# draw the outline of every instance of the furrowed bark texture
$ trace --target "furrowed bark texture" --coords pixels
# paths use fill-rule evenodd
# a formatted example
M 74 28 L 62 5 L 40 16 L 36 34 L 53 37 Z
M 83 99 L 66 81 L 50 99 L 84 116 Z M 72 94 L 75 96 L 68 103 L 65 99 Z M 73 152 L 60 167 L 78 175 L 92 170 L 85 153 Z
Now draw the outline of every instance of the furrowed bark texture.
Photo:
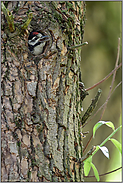
M 1 115 L 2 123 L 2 167 L 1 174 L 2 176 L 1 181 L 76 181 L 83 181 L 83 169 L 81 164 L 76 164 L 70 160 L 71 157 L 80 158 L 82 157 L 82 144 L 80 122 L 80 117 L 82 104 L 79 90 L 80 72 L 80 50 L 69 50 L 68 47 L 82 43 L 83 30 L 84 22 L 85 6 L 84 2 L 30 2 L 21 2 L 6 2 L 6 6 L 12 13 L 14 17 L 14 24 L 16 28 L 15 33 L 10 33 L 5 16 L 2 12 L 2 78 L 1 82 L 2 98 L 2 111 Z M 18 31 L 27 19 L 30 12 L 34 15 L 28 29 L 29 31 L 38 30 L 50 36 L 50 41 L 48 42 L 43 55 L 33 56 L 28 50 L 28 38 L 29 32 L 24 32 L 20 35 Z

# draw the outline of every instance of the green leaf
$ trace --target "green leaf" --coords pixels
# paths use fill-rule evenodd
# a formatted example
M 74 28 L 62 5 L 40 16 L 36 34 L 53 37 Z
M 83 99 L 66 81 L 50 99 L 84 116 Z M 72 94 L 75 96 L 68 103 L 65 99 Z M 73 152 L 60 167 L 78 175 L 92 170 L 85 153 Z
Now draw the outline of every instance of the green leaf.
M 107 141 L 109 141 L 112 136 L 117 132 L 118 132 L 118 129 L 119 131 L 122 127 L 122 125 L 120 126 L 109 135 L 100 145 L 101 148 Z M 93 157 L 97 152 L 99 150 L 99 146 L 96 146 L 96 149 L 92 154 Z
M 114 131 L 115 128 L 112 122 L 108 121 L 107 122 L 103 121 L 99 121 L 98 124 L 97 122 L 93 128 L 93 138 L 94 138 L 96 130 L 104 124 L 113 129 Z
M 100 149 L 107 158 L 109 159 L 109 152 L 107 148 L 108 147 L 103 146 L 101 147 L 99 146 Z
M 98 182 L 100 180 L 98 171 L 97 170 L 94 164 L 92 162 L 91 165 L 94 172 L 94 174 Z
M 85 176 L 88 176 L 89 173 L 91 168 L 92 157 L 89 157 L 84 163 L 84 172 Z
M 93 138 L 94 138 L 96 130 L 105 123 L 102 123 L 102 121 L 99 121 L 98 124 L 97 122 L 93 128 Z
M 109 121 L 110 122 L 105 122 L 106 125 L 114 130 L 115 130 L 114 124 L 113 123 Z
M 111 138 L 110 140 L 111 140 L 113 144 L 114 144 L 121 154 L 122 156 L 122 146 L 120 142 L 115 139 Z

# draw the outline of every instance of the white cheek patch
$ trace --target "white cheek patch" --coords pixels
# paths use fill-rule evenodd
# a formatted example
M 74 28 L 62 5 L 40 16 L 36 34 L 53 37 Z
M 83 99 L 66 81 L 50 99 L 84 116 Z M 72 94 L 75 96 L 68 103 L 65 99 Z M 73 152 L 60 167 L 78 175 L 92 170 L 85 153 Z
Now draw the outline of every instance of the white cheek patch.
M 36 38 L 35 36 L 32 40 L 28 40 L 28 43 L 33 46 L 39 42 L 40 38 L 36 39 L 34 38 Z

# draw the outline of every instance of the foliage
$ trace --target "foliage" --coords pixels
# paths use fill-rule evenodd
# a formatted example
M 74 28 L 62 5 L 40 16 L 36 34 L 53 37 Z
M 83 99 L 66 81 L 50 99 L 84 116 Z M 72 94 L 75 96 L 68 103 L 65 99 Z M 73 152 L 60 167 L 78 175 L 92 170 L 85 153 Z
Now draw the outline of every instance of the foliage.
M 106 142 L 110 140 L 120 152 L 122 156 L 122 152 L 121 143 L 119 142 L 115 139 L 111 138 L 122 126 L 120 126 L 115 130 L 114 124 L 113 123 L 108 121 L 109 122 L 101 121 L 100 121 L 94 125 L 93 130 L 93 139 L 95 135 L 95 133 L 99 127 L 100 127 L 104 124 L 113 129 L 113 131 L 101 144 L 96 146 L 96 149 L 90 157 L 85 160 L 84 165 L 84 173 L 86 177 L 89 173 L 91 168 L 91 166 L 94 172 L 95 178 L 96 176 L 97 181 L 99 181 L 99 174 L 95 166 L 92 162 L 92 158 L 96 152 L 100 149 L 107 158 L 109 159 L 109 152 L 107 148 L 108 147 L 103 146 Z
M 116 51 L 117 39 L 121 34 L 122 21 L 121 20 L 121 8 L 122 2 L 101 2 L 86 2 L 86 10 L 87 8 L 86 15 L 87 19 L 85 27 L 84 41 L 88 41 L 88 46 L 82 48 L 82 65 L 81 63 L 83 81 L 86 89 L 95 84 L 111 71 L 115 62 L 116 55 L 117 49 Z M 105 115 L 104 118 L 109 120 L 113 122 L 113 123 L 116 128 L 119 127 L 118 122 L 121 111 L 121 86 L 117 88 L 117 92 L 112 92 L 112 96 L 105 111 Z M 111 161 L 109 162 L 108 158 L 106 158 L 102 161 L 100 167 L 100 159 L 102 159 L 103 153 L 97 153 L 93 159 L 94 163 L 98 169 L 99 172 L 107 172 L 114 169 L 114 165 L 120 167 L 115 158 L 119 154 L 114 154 L 115 152 L 114 146 L 108 141 L 109 146 L 108 147 L 110 155 Z M 109 88 L 111 85 L 111 78 L 99 85 L 102 91 L 102 95 L 100 99 L 97 107 L 106 100 L 107 96 L 109 92 Z M 103 120 L 105 119 L 100 118 L 100 112 L 102 105 L 93 116 L 87 123 L 89 122 L 89 125 L 84 127 L 84 131 L 91 131 L 94 125 L 92 124 L 96 121 Z M 103 131 L 104 125 L 99 130 L 101 135 L 94 139 L 95 144 L 99 144 L 103 141 L 105 136 L 107 137 L 110 132 L 111 128 L 107 128 L 107 130 Z M 90 92 L 88 97 L 86 97 L 86 102 L 84 101 L 83 107 L 85 110 L 88 106 L 88 104 L 95 94 L 96 88 Z M 113 89 L 121 80 L 121 67 L 116 75 L 114 84 Z M 87 137 L 84 141 L 84 148 L 85 150 L 89 141 Z M 103 180 L 100 176 L 100 181 L 106 182 L 107 176 L 103 176 Z M 84 180 L 89 183 L 91 175 Z M 113 137 L 119 139 L 119 132 Z M 95 181 L 92 177 L 90 181 Z M 119 59 L 121 61 L 121 55 Z M 120 153 L 117 150 L 116 153 Z M 121 163 L 120 159 L 118 163 Z M 97 112 L 99 115 L 96 116 Z M 89 137 L 90 139 L 91 133 Z

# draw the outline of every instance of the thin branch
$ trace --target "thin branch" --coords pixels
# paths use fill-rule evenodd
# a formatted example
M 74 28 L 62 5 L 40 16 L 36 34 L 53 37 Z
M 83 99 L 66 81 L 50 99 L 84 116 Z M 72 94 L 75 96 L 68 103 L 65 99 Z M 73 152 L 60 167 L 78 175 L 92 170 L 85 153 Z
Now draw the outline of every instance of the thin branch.
M 103 176 L 117 171 L 123 167 L 119 167 L 119 168 L 113 170 L 109 172 L 102 174 L 101 174 L 98 176 Z M 94 176 L 85 176 L 83 177 L 89 178 L 96 177 Z
M 83 128 L 93 119 L 104 106 L 106 102 L 106 100 L 104 104 L 103 102 L 103 104 L 95 113 L 90 120 L 83 125 Z M 122 84 L 122 80 L 121 82 L 117 84 L 117 85 L 113 90 L 111 94 L 112 95 L 117 88 Z
M 91 156 L 92 154 L 96 149 L 95 145 L 94 147 L 93 145 L 92 147 L 83 157 L 78 159 L 74 157 L 70 157 L 70 160 L 78 163 L 81 163 Z
M 1 8 L 3 12 L 3 13 L 5 16 L 6 17 L 9 28 L 10 32 L 13 33 L 15 31 L 14 20 L 12 13 L 6 8 L 3 2 L 1 4 Z
M 93 137 L 93 134 L 92 134 L 86 145 L 83 150 L 83 155 L 85 151 Z
M 81 122 L 82 126 L 84 125 L 86 121 L 89 117 L 89 115 L 90 117 L 92 113 L 96 106 L 102 91 L 100 90 L 102 89 L 98 89 L 98 91 L 95 97 L 92 101 L 91 105 L 90 105 L 85 113 L 82 118 Z
M 27 20 L 21 27 L 22 30 L 26 30 L 31 21 L 33 17 L 33 15 L 31 11 L 28 15 L 28 19 Z
M 98 111 L 99 112 L 100 108 L 101 110 L 103 106 L 103 111 L 100 117 L 100 121 L 101 120 L 106 108 L 108 102 L 113 92 L 112 93 L 112 90 L 115 79 L 117 69 L 116 69 L 118 66 L 119 57 L 120 49 L 120 37 L 118 40 L 118 48 L 117 57 L 115 65 L 115 69 L 113 71 L 114 74 L 113 75 L 112 83 L 111 84 L 109 94 L 107 98 L 105 103 L 100 107 L 96 113 L 96 115 Z M 93 134 L 92 134 L 85 147 L 83 150 L 83 154 L 91 141 L 93 137 Z M 115 91 L 115 90 L 117 86 L 116 86 L 114 90 L 113 91 Z M 83 126 L 84 127 L 87 123 Z
M 70 49 L 74 49 L 84 46 L 82 45 L 87 45 L 88 43 L 89 42 L 84 42 L 84 43 L 77 45 L 69 47 L 67 48 Z
M 106 102 L 104 106 L 103 111 L 100 117 L 100 121 L 102 118 L 104 113 L 109 99 L 111 95 L 112 90 L 115 79 L 116 73 L 117 70 L 115 70 L 113 75 L 112 82 L 110 88 L 109 94 L 107 98 Z M 115 65 L 115 69 L 118 65 L 119 58 L 120 50 L 120 38 L 118 38 L 118 49 L 116 62 Z
M 117 70 L 122 66 L 122 63 L 120 63 L 117 67 L 110 72 L 107 76 L 97 83 L 90 87 L 85 90 L 88 91 L 94 88 L 100 84 L 105 81 Z
M 111 94 L 112 95 L 117 88 L 122 84 L 122 80 L 121 82 L 117 84 L 117 85 L 114 89 Z

